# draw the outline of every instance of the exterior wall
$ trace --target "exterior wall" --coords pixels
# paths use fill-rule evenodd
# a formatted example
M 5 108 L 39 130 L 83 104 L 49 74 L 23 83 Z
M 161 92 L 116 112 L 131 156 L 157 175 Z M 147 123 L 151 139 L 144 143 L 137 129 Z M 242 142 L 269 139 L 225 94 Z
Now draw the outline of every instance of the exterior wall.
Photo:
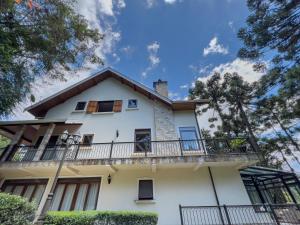
M 45 118 L 48 119 L 68 119 L 69 122 L 79 122 L 83 123 L 79 130 L 80 134 L 94 134 L 94 138 L 93 142 L 109 142 L 113 141 L 117 142 L 128 141 L 134 141 L 134 130 L 150 128 L 152 133 L 152 140 L 172 140 L 180 138 L 177 131 L 179 126 L 196 126 L 196 123 L 193 111 L 175 112 L 170 108 L 163 104 L 149 99 L 143 95 L 136 92 L 131 88 L 121 83 L 113 78 L 108 78 L 95 86 L 68 100 L 62 104 L 56 106 L 49 110 Z M 100 101 L 111 100 L 123 100 L 122 112 L 118 113 L 98 113 L 88 114 L 84 112 L 73 112 L 78 101 L 90 101 L 92 100 Z M 133 110 L 127 108 L 128 99 L 138 99 L 138 109 Z M 41 127 L 36 138 L 44 133 L 45 128 Z M 61 134 L 62 130 L 57 128 L 54 131 L 53 135 Z M 119 133 L 119 138 L 116 137 L 116 133 L 117 129 Z
M 180 225 L 179 204 L 186 205 L 215 206 L 216 202 L 207 167 L 202 167 L 195 171 L 190 168 L 177 168 L 161 169 L 154 173 L 149 169 L 142 169 L 131 170 L 133 169 L 120 170 L 113 174 L 111 174 L 112 178 L 111 185 L 107 181 L 108 172 L 100 171 L 96 169 L 87 171 L 75 177 L 101 177 L 100 193 L 98 199 L 97 210 L 130 210 L 156 212 L 159 216 L 159 221 L 158 225 Z M 232 167 L 211 167 L 220 204 L 250 204 L 249 199 L 237 170 Z M 153 179 L 154 185 L 154 203 L 137 203 L 138 193 L 138 179 L 145 178 Z M 45 202 L 54 178 L 50 178 L 37 213 L 42 211 L 41 205 Z M 67 178 L 65 175 L 63 178 Z

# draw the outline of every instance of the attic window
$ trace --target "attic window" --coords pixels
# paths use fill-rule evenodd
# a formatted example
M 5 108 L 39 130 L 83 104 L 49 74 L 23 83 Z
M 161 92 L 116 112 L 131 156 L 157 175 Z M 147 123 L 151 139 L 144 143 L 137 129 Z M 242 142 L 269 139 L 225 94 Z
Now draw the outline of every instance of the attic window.
M 138 105 L 137 99 L 129 99 L 128 102 L 128 108 L 131 109 L 137 108 L 137 103 Z
M 96 111 L 101 112 L 113 112 L 114 101 L 99 101 L 98 104 L 98 110 Z
M 77 102 L 77 104 L 75 108 L 75 112 L 76 111 L 84 110 L 86 105 L 86 102 Z

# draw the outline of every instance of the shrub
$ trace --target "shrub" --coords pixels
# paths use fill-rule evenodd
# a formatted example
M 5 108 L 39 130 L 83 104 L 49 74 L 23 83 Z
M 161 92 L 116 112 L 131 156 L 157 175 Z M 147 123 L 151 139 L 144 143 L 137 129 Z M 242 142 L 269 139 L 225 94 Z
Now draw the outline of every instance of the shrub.
M 64 211 L 59 212 L 53 211 L 54 212 L 49 212 L 45 219 L 45 225 L 156 225 L 158 219 L 157 214 L 153 213 L 142 212 L 122 211 L 80 211 L 62 212 Z
M 0 193 L 0 224 L 3 225 L 30 225 L 34 219 L 35 213 L 36 208 L 34 204 L 27 201 L 26 199 L 19 196 L 7 194 L 5 193 Z

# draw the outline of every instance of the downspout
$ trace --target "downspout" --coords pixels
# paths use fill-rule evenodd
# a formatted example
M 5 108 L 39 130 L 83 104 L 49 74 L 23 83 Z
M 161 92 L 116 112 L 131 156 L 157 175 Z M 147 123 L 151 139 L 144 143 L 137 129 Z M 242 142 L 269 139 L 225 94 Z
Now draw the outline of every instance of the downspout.
M 210 178 L 214 193 L 215 198 L 219 212 L 221 221 L 223 225 L 225 224 L 224 221 L 223 215 L 222 212 L 220 205 L 219 199 L 217 193 L 215 186 L 214 180 L 212 174 L 211 169 L 208 165 L 208 169 Z
M 220 203 L 219 200 L 215 186 L 214 180 L 212 174 L 211 169 L 212 168 L 208 167 L 209 174 L 211 182 L 213 189 L 216 202 L 219 207 Z

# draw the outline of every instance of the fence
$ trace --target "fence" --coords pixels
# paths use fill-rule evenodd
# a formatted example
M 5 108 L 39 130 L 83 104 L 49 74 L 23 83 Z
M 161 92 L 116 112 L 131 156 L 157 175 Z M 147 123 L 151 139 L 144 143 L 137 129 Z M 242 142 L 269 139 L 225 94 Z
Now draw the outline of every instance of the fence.
M 293 225 L 300 224 L 300 205 L 293 204 L 277 205 L 261 204 L 263 205 L 233 205 L 211 206 L 179 206 L 181 222 L 181 225 Z
M 254 152 L 252 147 L 249 143 L 247 139 L 234 139 L 230 140 L 226 139 L 206 139 L 186 140 L 182 140 L 177 140 L 152 141 L 134 142 L 119 142 L 99 143 L 95 143 L 88 145 L 79 144 L 77 145 L 70 145 L 66 156 L 66 160 L 98 159 L 123 159 L 139 157 L 174 157 L 199 155 L 197 156 L 205 155 L 228 154 L 239 154 L 252 153 Z M 15 146 L 14 150 L 8 160 L 11 161 L 32 161 L 37 151 L 37 146 L 23 146 Z M 40 160 L 60 160 L 66 147 L 65 145 L 55 145 L 46 147 Z

